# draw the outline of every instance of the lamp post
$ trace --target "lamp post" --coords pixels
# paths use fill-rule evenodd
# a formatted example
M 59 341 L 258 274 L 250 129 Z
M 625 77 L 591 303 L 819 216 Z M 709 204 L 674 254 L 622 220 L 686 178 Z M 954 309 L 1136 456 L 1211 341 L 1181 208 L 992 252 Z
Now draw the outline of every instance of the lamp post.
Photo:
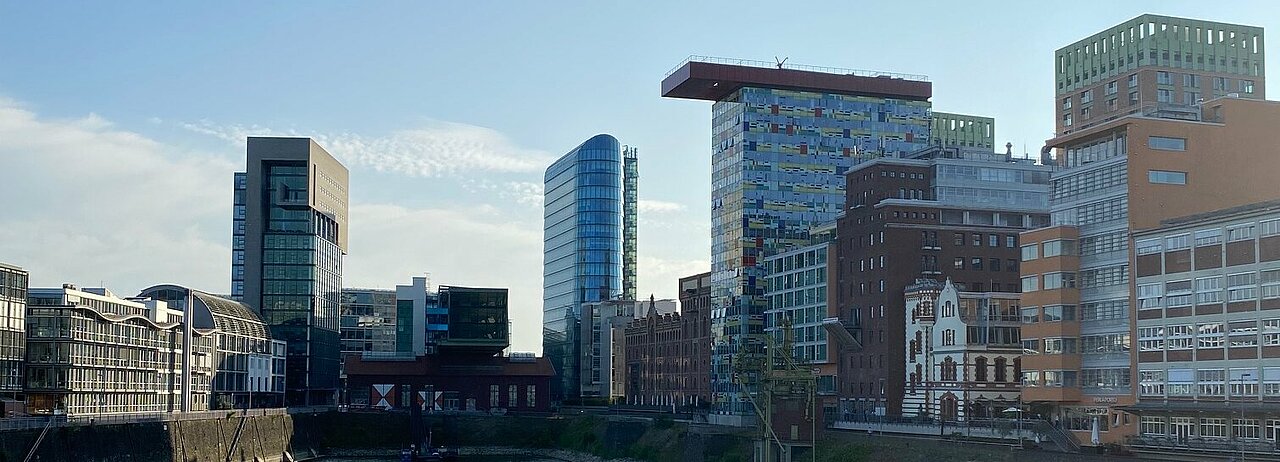
M 1240 398 L 1241 404 L 1240 411 L 1241 423 L 1240 427 L 1241 431 L 1237 437 L 1239 441 L 1240 447 L 1241 462 L 1245 461 L 1246 456 L 1245 452 L 1246 448 L 1244 440 L 1243 430 L 1245 423 L 1246 401 L 1246 394 L 1243 392 L 1246 387 L 1242 386 L 1242 391 Z M 1245 373 L 1240 375 L 1240 380 L 1243 385 L 1247 384 L 1247 380 L 1254 375 L 1249 373 Z
M 1014 412 L 1017 419 L 1018 445 L 1020 450 L 1023 446 L 1023 438 L 1021 426 L 1021 416 L 1022 410 L 1020 406 L 1018 407 L 1011 407 L 1005 410 L 1006 413 L 1010 412 Z

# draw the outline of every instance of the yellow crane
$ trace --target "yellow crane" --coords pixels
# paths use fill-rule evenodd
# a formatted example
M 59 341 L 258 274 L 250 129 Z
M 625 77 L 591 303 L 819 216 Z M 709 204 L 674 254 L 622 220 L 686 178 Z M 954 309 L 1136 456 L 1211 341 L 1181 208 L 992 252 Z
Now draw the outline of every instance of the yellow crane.
M 816 461 L 817 410 L 816 405 L 816 373 L 808 364 L 795 358 L 793 346 L 794 336 L 790 320 L 784 318 L 776 331 L 782 334 L 781 340 L 767 333 L 749 336 L 732 359 L 733 378 L 756 412 L 759 427 L 762 456 L 758 462 L 775 462 L 773 452 L 775 445 L 778 450 L 778 462 L 792 462 L 792 448 L 805 446 L 798 434 L 798 424 L 790 424 L 791 432 L 785 440 L 778 435 L 774 427 L 778 402 L 794 405 L 798 401 L 803 403 L 804 417 L 802 423 L 810 423 L 808 446 L 814 461 Z

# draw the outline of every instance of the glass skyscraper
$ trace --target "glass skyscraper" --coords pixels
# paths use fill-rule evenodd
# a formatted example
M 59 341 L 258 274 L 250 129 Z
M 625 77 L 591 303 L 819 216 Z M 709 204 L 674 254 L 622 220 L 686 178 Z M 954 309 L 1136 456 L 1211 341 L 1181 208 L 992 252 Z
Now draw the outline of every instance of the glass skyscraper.
M 552 164 L 545 172 L 544 229 L 544 275 L 543 342 L 544 354 L 553 362 L 558 376 L 552 389 L 554 400 L 577 399 L 580 395 L 578 375 L 581 354 L 577 337 L 583 304 L 612 299 L 634 293 L 635 191 L 635 149 L 623 147 L 613 135 L 601 134 L 589 139 Z
M 247 151 L 247 172 L 236 176 L 236 212 L 233 239 L 238 248 L 233 250 L 233 289 L 240 300 L 257 310 L 271 330 L 272 337 L 288 343 L 286 398 L 288 405 L 333 404 L 338 385 L 339 365 L 339 316 L 341 295 L 342 259 L 347 247 L 348 170 L 310 138 L 249 137 Z
M 744 423 L 740 417 L 753 414 L 752 406 L 734 380 L 733 357 L 744 347 L 760 344 L 749 339 L 763 333 L 764 313 L 768 306 L 765 258 L 776 253 L 812 244 L 810 228 L 835 220 L 845 206 L 845 173 L 858 162 L 875 157 L 904 154 L 926 146 L 930 134 L 931 85 L 921 77 L 847 70 L 836 74 L 832 69 L 776 68 L 774 63 L 751 63 L 735 59 L 732 63 L 691 60 L 672 72 L 662 83 L 663 96 L 714 101 L 712 118 L 712 371 L 713 419 L 726 424 Z

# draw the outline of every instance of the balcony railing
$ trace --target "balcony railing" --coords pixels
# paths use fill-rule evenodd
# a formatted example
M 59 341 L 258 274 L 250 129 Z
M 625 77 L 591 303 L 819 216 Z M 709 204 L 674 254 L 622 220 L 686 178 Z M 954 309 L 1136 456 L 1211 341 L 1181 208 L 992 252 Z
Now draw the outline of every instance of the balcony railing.
M 696 55 L 691 55 L 665 74 L 664 78 L 673 74 L 689 62 L 697 62 L 752 67 L 786 69 L 834 74 L 849 75 L 864 77 L 882 77 L 898 79 L 921 81 L 928 81 L 929 79 L 927 75 L 899 73 L 883 71 L 854 69 L 786 63 L 777 61 L 773 62 L 754 60 Z

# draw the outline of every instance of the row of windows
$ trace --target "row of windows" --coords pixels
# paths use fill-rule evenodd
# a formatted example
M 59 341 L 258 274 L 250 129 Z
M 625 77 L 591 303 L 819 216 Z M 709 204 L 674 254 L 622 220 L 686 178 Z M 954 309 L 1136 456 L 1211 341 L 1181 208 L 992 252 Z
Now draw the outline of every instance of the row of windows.
M 1256 419 L 1201 418 L 1185 416 L 1141 416 L 1139 431 L 1146 436 L 1184 438 L 1199 437 L 1217 439 L 1260 439 L 1275 440 L 1280 439 L 1280 420 L 1272 419 L 1265 420 L 1265 432 L 1259 427 L 1260 421 Z M 1229 419 L 1231 427 L 1229 434 L 1227 426 Z
M 1211 304 L 1224 302 L 1251 301 L 1261 298 L 1265 299 L 1280 298 L 1280 269 L 1256 272 L 1237 273 L 1224 276 L 1217 276 L 1150 284 L 1142 284 L 1137 287 L 1137 297 L 1139 301 L 1139 309 L 1156 309 L 1164 307 L 1177 307 L 1195 304 Z
M 1211 396 L 1215 397 L 1232 396 L 1256 397 L 1260 395 L 1267 396 L 1280 396 L 1280 368 L 1266 367 L 1260 368 L 1207 369 L 1161 369 L 1139 370 L 1139 396 L 1165 396 L 1174 397 Z
M 1201 230 L 1192 233 L 1179 234 L 1162 238 L 1149 238 L 1135 241 L 1137 255 L 1144 255 L 1191 248 L 1193 244 L 1198 247 L 1202 246 L 1220 244 L 1225 236 L 1227 242 L 1250 240 L 1257 236 L 1263 237 L 1280 235 L 1280 219 L 1227 227 Z
M 1148 327 L 1139 327 L 1138 332 L 1138 351 L 1160 351 L 1189 350 L 1195 348 L 1221 348 L 1225 346 L 1236 347 L 1280 346 L 1280 318 L 1272 319 L 1237 321 L 1226 323 L 1179 324 Z

